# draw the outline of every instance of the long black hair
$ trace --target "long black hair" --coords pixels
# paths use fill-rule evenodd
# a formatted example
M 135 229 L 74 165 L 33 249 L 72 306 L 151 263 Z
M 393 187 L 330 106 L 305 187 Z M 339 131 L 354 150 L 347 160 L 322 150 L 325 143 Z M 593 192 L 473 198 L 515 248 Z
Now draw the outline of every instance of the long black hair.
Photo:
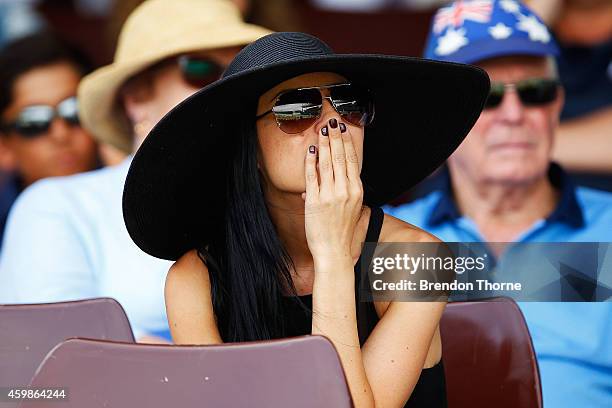
M 223 340 L 229 342 L 264 340 L 283 337 L 285 333 L 283 322 L 283 294 L 297 295 L 290 273 L 293 263 L 279 237 L 269 214 L 264 197 L 262 180 L 257 165 L 257 136 L 254 121 L 242 125 L 234 146 L 227 183 L 224 231 L 218 231 L 213 241 L 198 249 L 199 256 L 208 267 L 210 279 L 213 305 L 219 331 Z

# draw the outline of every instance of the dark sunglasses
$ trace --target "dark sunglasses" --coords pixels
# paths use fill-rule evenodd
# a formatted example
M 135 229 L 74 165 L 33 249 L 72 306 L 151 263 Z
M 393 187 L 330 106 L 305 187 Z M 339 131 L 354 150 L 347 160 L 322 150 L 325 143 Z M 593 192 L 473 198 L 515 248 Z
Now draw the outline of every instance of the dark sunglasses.
M 221 77 L 223 71 L 223 67 L 216 63 L 207 59 L 201 57 L 186 55 L 182 55 L 177 59 L 182 75 L 186 82 L 195 87 L 201 88 L 215 81 Z
M 69 124 L 75 126 L 79 125 L 77 97 L 73 96 L 60 102 L 57 106 L 41 105 L 35 105 L 29 106 L 20 111 L 15 120 L 1 126 L 4 131 L 13 131 L 25 138 L 35 138 L 48 132 L 52 122 L 57 117 L 61 118 Z
M 494 108 L 500 105 L 502 101 L 507 88 L 514 88 L 516 91 L 522 103 L 526 106 L 537 106 L 547 104 L 553 101 L 557 98 L 559 85 L 559 81 L 555 79 L 533 78 L 513 83 L 492 82 L 488 98 L 484 108 Z
M 374 106 L 372 97 L 367 90 L 350 83 L 344 83 L 325 86 L 301 88 L 283 91 L 277 97 L 272 109 L 256 116 L 257 121 L 268 114 L 273 113 L 279 128 L 287 134 L 294 134 L 302 132 L 307 129 L 321 117 L 323 106 L 323 99 L 327 99 L 342 118 L 354 126 L 367 126 L 372 122 L 374 115 Z M 329 89 L 329 96 L 322 96 L 321 89 Z

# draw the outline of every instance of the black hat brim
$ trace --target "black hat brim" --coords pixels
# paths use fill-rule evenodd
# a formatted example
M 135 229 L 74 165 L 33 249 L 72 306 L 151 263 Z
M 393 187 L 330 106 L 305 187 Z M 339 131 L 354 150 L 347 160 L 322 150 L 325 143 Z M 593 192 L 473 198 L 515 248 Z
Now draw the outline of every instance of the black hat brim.
M 142 250 L 158 258 L 175 260 L 188 251 L 207 242 L 211 233 L 219 233 L 225 207 L 226 179 L 229 147 L 233 140 L 237 123 L 244 119 L 244 112 L 255 113 L 256 100 L 263 92 L 288 79 L 308 72 L 334 72 L 368 87 L 373 93 L 376 113 L 374 122 L 365 131 L 362 177 L 365 203 L 372 206 L 383 205 L 418 183 L 442 164 L 461 143 L 479 116 L 489 91 L 489 78 L 483 70 L 472 66 L 406 57 L 340 54 L 280 62 L 261 68 L 250 69 L 224 78 L 202 89 L 176 106 L 155 126 L 133 158 L 126 180 L 123 198 L 124 219 L 130 236 Z

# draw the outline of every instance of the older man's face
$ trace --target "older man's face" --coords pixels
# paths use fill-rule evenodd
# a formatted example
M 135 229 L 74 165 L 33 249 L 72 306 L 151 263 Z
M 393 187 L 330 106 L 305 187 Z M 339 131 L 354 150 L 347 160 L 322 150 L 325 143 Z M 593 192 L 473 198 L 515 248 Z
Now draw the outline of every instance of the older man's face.
M 465 140 L 449 160 L 451 168 L 460 169 L 464 175 L 477 182 L 488 182 L 518 184 L 531 181 L 545 175 L 549 164 L 554 135 L 563 101 L 562 91 L 553 102 L 536 106 L 524 106 L 514 88 L 506 88 L 502 101 L 497 107 L 485 109 Z M 554 78 L 553 68 L 545 58 L 533 57 L 505 57 L 484 61 L 477 64 L 487 71 L 492 82 L 514 83 L 531 78 Z

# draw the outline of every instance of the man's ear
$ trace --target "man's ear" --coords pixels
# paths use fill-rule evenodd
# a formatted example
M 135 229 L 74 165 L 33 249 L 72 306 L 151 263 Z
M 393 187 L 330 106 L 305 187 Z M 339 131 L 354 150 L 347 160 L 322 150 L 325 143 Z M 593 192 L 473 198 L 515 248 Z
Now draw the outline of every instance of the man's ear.
M 553 103 L 552 110 L 553 108 L 553 114 L 556 121 L 555 126 L 558 126 L 560 119 L 561 113 L 564 106 L 565 98 L 565 94 L 563 86 L 559 86 L 559 91 L 556 99 Z
M 131 123 L 135 124 L 139 123 L 148 119 L 147 108 L 147 101 L 128 93 L 121 96 L 124 108 L 127 116 Z
M 15 156 L 12 149 L 7 142 L 7 138 L 8 136 L 0 132 L 0 171 L 7 172 L 13 172 L 16 168 L 16 161 Z
M 151 109 L 150 104 L 151 99 L 148 93 L 150 90 L 145 84 L 141 84 L 141 88 L 132 92 L 125 92 L 121 97 L 125 113 L 132 128 L 132 134 L 134 138 L 133 143 L 133 149 L 135 152 L 144 140 L 154 124 L 149 118 L 149 113 Z

